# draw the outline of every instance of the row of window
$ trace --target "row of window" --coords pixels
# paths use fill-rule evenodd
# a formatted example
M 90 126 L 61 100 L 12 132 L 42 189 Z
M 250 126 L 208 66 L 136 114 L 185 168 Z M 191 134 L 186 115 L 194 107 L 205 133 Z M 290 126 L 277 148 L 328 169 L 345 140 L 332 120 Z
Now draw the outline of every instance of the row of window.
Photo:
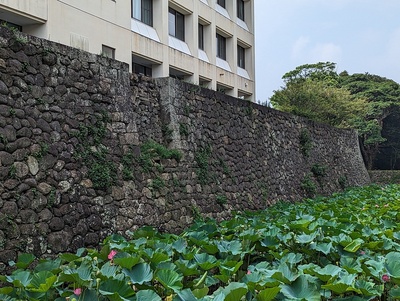
M 216 42 L 217 48 L 217 57 L 221 59 L 226 60 L 227 56 L 226 55 L 226 38 L 219 34 L 216 34 L 216 38 L 217 44 Z M 245 48 L 240 46 L 241 45 L 237 45 L 237 63 L 238 67 L 245 69 Z M 200 34 L 199 36 L 199 46 L 200 44 Z M 202 50 L 203 48 L 198 47 Z
M 245 7 L 244 0 L 237 0 L 237 17 L 243 21 L 245 20 L 244 11 L 245 13 Z M 224 0 L 217 0 L 217 4 L 224 8 L 226 8 L 226 1 Z
M 169 35 L 183 41 L 185 40 L 185 16 L 179 12 L 169 7 L 168 27 Z M 152 26 L 152 0 L 133 0 L 133 17 L 148 25 Z M 217 33 L 216 37 L 217 53 L 217 57 L 226 61 L 226 38 Z M 245 48 L 238 45 L 237 48 L 237 65 L 241 68 L 245 69 Z M 204 50 L 205 45 L 204 38 L 204 26 L 201 24 L 198 25 L 198 49 Z M 244 19 L 244 0 L 237 0 L 238 9 L 237 10 L 239 18 Z M 218 0 L 217 4 L 225 8 L 225 0 Z
M 153 26 L 153 0 L 132 0 L 132 17 L 150 26 Z M 245 7 L 244 0 L 237 0 L 237 17 L 243 21 L 245 20 Z M 168 12 L 176 17 L 182 18 L 182 23 L 183 21 L 184 15 L 179 13 L 175 11 L 171 12 L 171 10 Z M 225 0 L 217 0 L 217 4 L 224 8 L 225 8 Z

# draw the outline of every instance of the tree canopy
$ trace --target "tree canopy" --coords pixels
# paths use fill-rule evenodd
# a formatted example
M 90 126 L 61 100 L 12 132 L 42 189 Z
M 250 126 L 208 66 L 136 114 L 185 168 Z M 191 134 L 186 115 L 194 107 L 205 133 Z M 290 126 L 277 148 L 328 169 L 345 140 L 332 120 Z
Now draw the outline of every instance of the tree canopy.
M 326 123 L 336 127 L 347 128 L 355 128 L 358 132 L 360 139 L 362 152 L 368 168 L 372 168 L 380 147 L 385 143 L 386 139 L 382 134 L 383 122 L 390 115 L 399 112 L 400 104 L 400 89 L 399 84 L 392 80 L 377 75 L 367 74 L 357 74 L 349 75 L 346 71 L 339 74 L 336 71 L 336 64 L 331 62 L 318 62 L 320 63 L 302 65 L 283 75 L 284 85 L 280 90 L 275 91 L 270 100 L 274 108 L 308 118 L 318 122 Z M 400 150 L 400 144 L 396 147 Z

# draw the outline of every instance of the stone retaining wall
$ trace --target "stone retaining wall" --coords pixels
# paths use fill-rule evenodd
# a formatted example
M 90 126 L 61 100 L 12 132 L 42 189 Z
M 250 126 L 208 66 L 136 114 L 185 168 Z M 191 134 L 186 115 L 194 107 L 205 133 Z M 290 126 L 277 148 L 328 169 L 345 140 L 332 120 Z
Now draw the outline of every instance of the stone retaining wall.
M 0 29 L 0 263 L 4 264 L 16 258 L 18 252 L 31 252 L 38 256 L 74 250 L 80 247 L 96 247 L 108 234 L 115 233 L 127 234 L 143 225 L 157 226 L 161 231 L 178 232 L 191 223 L 194 218 L 211 217 L 221 219 L 230 217 L 233 211 L 264 209 L 278 200 L 295 201 L 315 193 L 328 194 L 347 186 L 369 184 L 369 178 L 359 151 L 357 136 L 354 131 L 336 129 L 172 79 L 153 79 L 129 73 L 128 65 L 123 63 L 6 29 Z

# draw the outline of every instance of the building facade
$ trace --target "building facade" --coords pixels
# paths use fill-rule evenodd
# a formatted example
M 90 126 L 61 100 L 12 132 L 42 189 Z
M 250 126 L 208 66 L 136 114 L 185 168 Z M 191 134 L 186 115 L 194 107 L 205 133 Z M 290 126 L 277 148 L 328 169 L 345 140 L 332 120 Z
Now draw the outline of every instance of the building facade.
M 254 0 L 42 0 L 0 0 L 0 20 L 7 22 L 9 26 L 15 26 L 23 32 L 98 54 L 106 55 L 129 64 L 133 72 L 153 77 L 174 77 L 237 97 L 254 101 L 255 82 L 254 21 Z

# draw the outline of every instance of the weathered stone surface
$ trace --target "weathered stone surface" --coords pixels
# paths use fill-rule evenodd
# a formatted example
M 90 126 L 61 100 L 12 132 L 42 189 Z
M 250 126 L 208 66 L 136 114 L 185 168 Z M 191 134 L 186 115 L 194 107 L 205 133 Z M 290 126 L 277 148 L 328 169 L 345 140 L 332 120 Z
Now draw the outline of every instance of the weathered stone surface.
M 40 183 L 39 182 L 38 189 L 42 194 L 47 195 L 53 190 L 53 187 L 50 185 L 44 182 Z
M 55 253 L 58 253 L 67 251 L 72 240 L 72 234 L 66 231 L 60 231 L 58 232 L 50 233 L 48 236 L 48 245 L 50 250 Z
M 359 152 L 357 136 L 353 131 L 335 129 L 212 91 L 171 79 L 154 79 L 129 73 L 129 65 L 29 36 L 31 43 L 9 47 L 6 39 L 12 34 L 0 26 L 0 266 L 15 258 L 19 252 L 32 252 L 38 257 L 44 254 L 71 251 L 83 246 L 96 247 L 106 235 L 113 233 L 125 234 L 144 225 L 151 225 L 166 231 L 179 232 L 193 221 L 193 207 L 206 216 L 221 219 L 229 218 L 233 210 L 252 210 L 263 209 L 277 200 L 285 199 L 295 202 L 306 194 L 301 188 L 301 182 L 314 164 L 328 166 L 323 188 L 319 186 L 318 194 L 328 194 L 340 189 L 338 182 L 339 178 L 346 178 L 350 186 L 370 183 Z M 313 146 L 308 157 L 301 153 L 300 133 L 307 130 Z M 182 158 L 164 158 L 173 149 L 181 153 Z M 220 204 L 221 195 L 226 197 L 226 204 Z M 2 241 L 8 242 L 2 250 Z
M 13 218 L 17 216 L 18 212 L 18 207 L 16 203 L 14 202 L 5 202 L 1 210 L 3 214 L 4 214 L 9 218 Z
M 55 217 L 50 220 L 49 227 L 51 231 L 59 231 L 63 229 L 64 227 L 64 223 L 63 219 L 58 217 Z
M 12 155 L 7 152 L 3 151 L 0 151 L 0 166 L 9 166 L 13 164 L 14 163 L 14 159 Z
M 29 169 L 28 165 L 22 162 L 15 162 L 14 165 L 15 169 L 15 173 L 18 178 L 22 178 L 28 175 Z
M 32 156 L 28 156 L 27 161 L 28 167 L 31 174 L 35 176 L 38 173 L 39 169 L 39 164 L 36 158 Z

